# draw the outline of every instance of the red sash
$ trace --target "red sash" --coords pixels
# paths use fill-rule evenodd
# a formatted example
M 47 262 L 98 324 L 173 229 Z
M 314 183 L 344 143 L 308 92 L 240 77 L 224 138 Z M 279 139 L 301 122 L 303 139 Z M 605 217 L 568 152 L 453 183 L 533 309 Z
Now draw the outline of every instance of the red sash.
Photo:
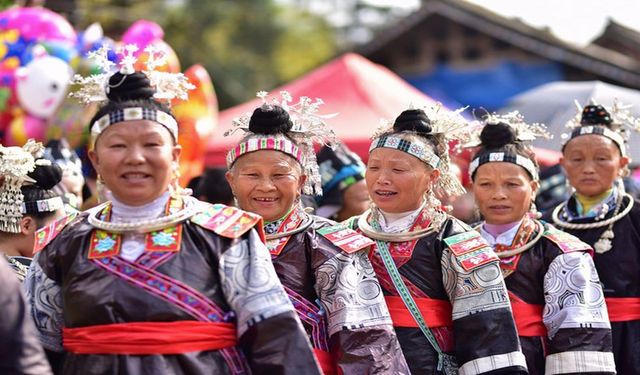
M 512 311 L 517 330 L 519 336 L 532 337 L 547 336 L 547 329 L 542 320 L 543 310 L 543 306 L 541 305 L 529 304 L 520 300 L 511 298 L 511 303 Z
M 451 305 L 448 301 L 426 298 L 418 298 L 414 297 L 415 302 L 426 322 L 429 328 L 452 326 L 452 309 Z M 385 300 L 395 327 L 409 327 L 418 328 L 418 325 L 400 297 L 398 296 L 385 296 Z
M 605 299 L 609 315 L 609 320 L 612 322 L 618 322 L 640 320 L 640 298 L 625 298 L 611 297 Z
M 178 321 L 174 322 L 144 322 L 122 323 L 63 329 L 63 346 L 67 351 L 78 354 L 118 354 L 139 355 L 162 354 L 178 354 L 197 351 L 217 350 L 235 346 L 237 342 L 236 337 L 236 325 L 231 323 L 217 323 L 193 321 Z
M 317 361 L 320 366 L 322 371 L 324 375 L 336 375 L 339 373 L 336 369 L 335 361 L 329 352 L 323 350 L 317 349 L 313 349 L 314 354 Z

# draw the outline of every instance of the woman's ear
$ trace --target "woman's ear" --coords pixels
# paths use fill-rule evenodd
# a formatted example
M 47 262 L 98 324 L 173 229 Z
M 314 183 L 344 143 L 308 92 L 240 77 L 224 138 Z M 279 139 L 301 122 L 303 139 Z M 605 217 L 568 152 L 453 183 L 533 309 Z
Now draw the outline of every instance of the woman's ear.
M 307 180 L 307 176 L 303 174 L 302 173 L 298 179 L 298 186 L 300 193 L 301 194 L 302 194 L 304 186 Z
M 227 170 L 229 171 L 225 172 L 225 178 L 231 188 L 232 192 L 234 192 L 235 191 L 234 186 L 234 176 L 232 172 L 233 171 Z M 234 195 L 235 197 L 235 192 Z
M 437 169 L 432 169 L 430 174 L 429 177 L 430 188 L 432 188 L 436 183 L 440 177 L 441 172 L 440 171 L 440 170 L 436 168 Z
M 30 235 L 34 233 L 38 229 L 37 226 L 35 219 L 30 216 L 23 216 L 23 217 L 20 222 L 20 230 L 21 234 L 26 235 Z

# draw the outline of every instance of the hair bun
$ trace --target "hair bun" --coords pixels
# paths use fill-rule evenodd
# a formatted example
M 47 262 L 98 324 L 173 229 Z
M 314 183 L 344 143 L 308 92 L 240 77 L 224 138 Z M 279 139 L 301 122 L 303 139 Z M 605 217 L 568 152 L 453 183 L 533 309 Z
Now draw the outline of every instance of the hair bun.
M 115 101 L 144 100 L 151 99 L 155 93 L 155 89 L 151 86 L 151 82 L 145 74 L 141 72 L 137 72 L 127 75 L 117 72 L 110 77 L 107 90 L 107 96 L 110 100 Z
M 584 107 L 580 123 L 582 125 L 603 125 L 607 126 L 612 124 L 612 120 L 611 116 L 607 110 L 601 105 L 588 105 Z
M 489 123 L 485 125 L 480 135 L 480 139 L 484 147 L 488 149 L 497 149 L 509 144 L 516 142 L 516 134 L 514 129 L 506 123 L 502 122 L 497 123 Z
M 427 116 L 423 110 L 418 109 L 404 110 L 396 119 L 393 126 L 394 131 L 399 132 L 406 131 L 410 131 L 419 133 L 430 134 L 432 130 L 431 125 L 431 120 Z
M 287 111 L 285 111 L 282 107 L 275 105 L 270 105 L 268 106 L 262 106 L 255 109 L 249 121 L 249 129 L 252 133 L 269 135 L 270 134 L 286 133 L 292 129 L 293 124 Z
M 36 181 L 32 186 L 45 190 L 50 190 L 59 183 L 62 179 L 63 172 L 61 167 L 56 163 L 52 162 L 48 165 L 42 165 L 36 164 L 35 170 L 31 172 L 27 175 Z M 42 158 L 36 160 L 47 160 Z

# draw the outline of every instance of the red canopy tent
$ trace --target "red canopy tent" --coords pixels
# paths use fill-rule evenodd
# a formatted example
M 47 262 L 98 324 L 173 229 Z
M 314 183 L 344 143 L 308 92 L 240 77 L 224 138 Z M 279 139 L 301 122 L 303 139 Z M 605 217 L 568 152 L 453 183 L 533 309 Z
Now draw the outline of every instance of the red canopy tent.
M 411 105 L 417 107 L 434 104 L 433 100 L 384 67 L 373 63 L 362 56 L 352 53 L 347 53 L 320 67 L 295 81 L 273 90 L 275 94 L 284 90 L 288 91 L 296 101 L 298 97 L 321 98 L 325 103 L 319 110 L 320 114 L 338 114 L 327 121 L 339 137 L 351 150 L 356 152 L 366 163 L 371 136 L 380 123 L 381 119 L 392 119 Z M 218 125 L 207 146 L 205 164 L 209 166 L 224 166 L 226 153 L 242 136 L 242 131 L 238 131 L 231 136 L 223 137 L 224 132 L 231 128 L 232 120 L 246 113 L 250 113 L 262 102 L 258 98 L 220 112 Z M 547 156 L 547 152 L 536 152 L 546 164 L 555 164 L 558 156 L 554 152 Z

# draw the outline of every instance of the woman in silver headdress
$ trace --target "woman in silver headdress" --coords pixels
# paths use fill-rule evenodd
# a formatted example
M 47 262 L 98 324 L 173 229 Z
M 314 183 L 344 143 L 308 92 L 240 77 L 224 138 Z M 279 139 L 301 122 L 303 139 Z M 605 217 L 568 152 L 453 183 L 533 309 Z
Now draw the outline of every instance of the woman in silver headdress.
M 128 54 L 121 70 L 108 78 L 108 100 L 90 122 L 90 158 L 102 181 L 108 201 L 90 210 L 66 218 L 43 229 L 36 243 L 36 255 L 26 283 L 35 323 L 55 371 L 67 374 L 245 374 L 249 373 L 300 374 L 319 374 L 318 368 L 300 323 L 275 273 L 261 234 L 261 219 L 257 216 L 225 205 L 208 205 L 184 194 L 177 184 L 178 126 L 170 110 L 154 98 L 172 98 L 169 88 L 178 88 L 177 96 L 187 84 L 177 76 L 137 72 L 133 68 L 132 56 Z M 86 94 L 96 94 L 103 86 L 99 85 Z
M 525 359 L 521 352 L 504 283 L 495 254 L 478 233 L 446 213 L 435 197 L 434 189 L 441 189 L 442 195 L 455 195 L 464 191 L 449 169 L 448 141 L 467 125 L 458 113 L 450 113 L 439 107 L 427 109 L 429 114 L 422 110 L 406 110 L 393 123 L 379 131 L 372 142 L 366 173 L 366 181 L 374 206 L 362 215 L 350 221 L 351 225 L 375 241 L 377 250 L 372 253 L 371 260 L 383 290 L 401 346 L 412 373 L 481 374 L 526 374 Z
M 321 182 L 312 144 L 331 134 L 322 118 L 315 114 L 320 102 L 312 102 L 303 96 L 298 104 L 290 104 L 289 94 L 285 93 L 283 103 L 266 102 L 251 114 L 236 120 L 236 124 L 248 133 L 227 155 L 228 170 L 227 178 L 240 208 L 262 215 L 264 219 L 267 244 L 277 273 L 296 309 L 313 345 L 314 351 L 325 374 L 407 374 L 408 370 L 395 335 L 377 280 L 367 256 L 371 241 L 349 229 L 328 220 L 306 213 L 299 200 L 303 191 L 308 194 L 320 192 Z
M 591 104 L 584 107 L 573 120 L 568 123 L 571 132 L 562 150 L 561 164 L 574 191 L 569 199 L 548 212 L 544 218 L 559 228 L 574 235 L 595 249 L 594 262 L 602 283 L 612 329 L 613 349 L 617 371 L 621 374 L 635 374 L 640 372 L 640 204 L 625 191 L 622 179 L 628 171 L 629 158 L 626 145 L 627 127 L 638 128 L 638 121 L 632 118 L 627 110 L 617 102 L 609 110 L 602 105 Z
M 63 202 L 60 196 L 51 190 L 62 179 L 62 170 L 58 165 L 42 158 L 44 147 L 30 139 L 23 147 L 0 147 L 0 252 L 3 253 L 21 281 L 25 279 L 32 257 L 36 231 L 64 215 Z
M 537 124 L 526 124 L 517 111 L 504 116 L 488 116 L 477 130 L 478 139 L 468 146 L 480 146 L 471 162 L 469 171 L 476 203 L 484 220 L 478 228 L 483 238 L 489 242 L 500 259 L 500 265 L 509 293 L 513 313 L 530 374 L 615 374 L 615 369 L 611 345 L 611 331 L 602 289 L 592 259 L 592 248 L 577 238 L 561 231 L 537 219 L 534 205 L 535 195 L 539 186 L 538 167 L 532 149 L 525 143 L 539 136 L 548 136 L 544 128 Z

